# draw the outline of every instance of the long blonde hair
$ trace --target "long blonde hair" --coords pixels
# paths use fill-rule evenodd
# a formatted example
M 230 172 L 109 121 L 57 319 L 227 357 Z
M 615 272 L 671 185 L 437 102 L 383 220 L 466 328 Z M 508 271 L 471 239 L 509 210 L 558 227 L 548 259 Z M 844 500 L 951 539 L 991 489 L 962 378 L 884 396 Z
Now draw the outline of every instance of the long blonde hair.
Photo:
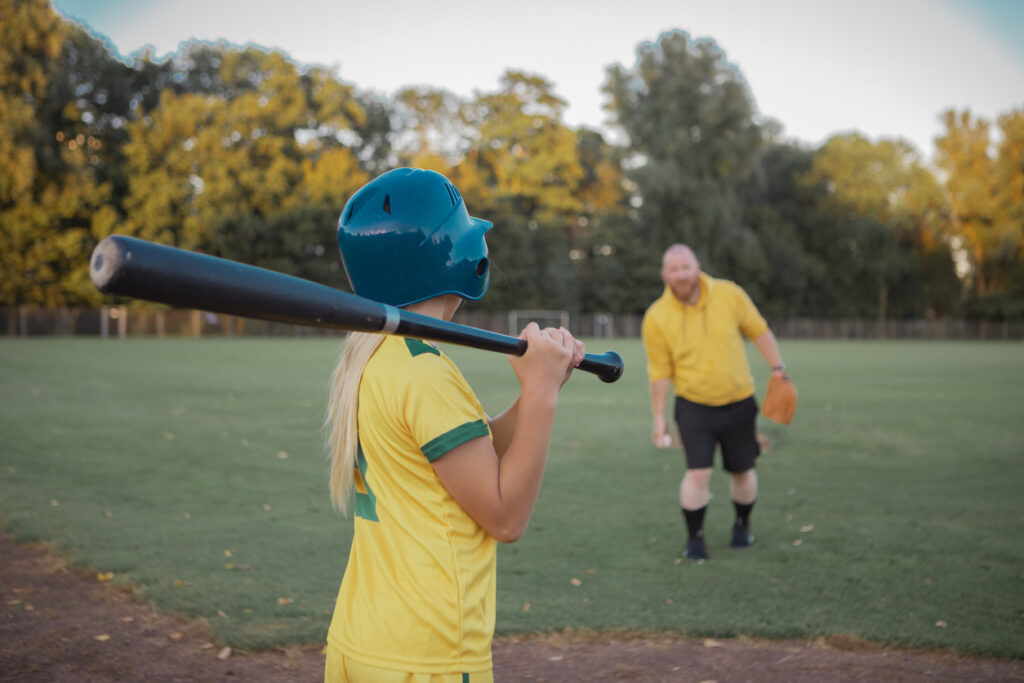
M 357 419 L 359 386 L 365 366 L 385 338 L 381 335 L 369 333 L 351 332 L 332 374 L 325 427 L 329 430 L 327 440 L 330 464 L 330 495 L 333 506 L 344 514 L 347 514 L 356 463 L 358 444 L 358 426 Z

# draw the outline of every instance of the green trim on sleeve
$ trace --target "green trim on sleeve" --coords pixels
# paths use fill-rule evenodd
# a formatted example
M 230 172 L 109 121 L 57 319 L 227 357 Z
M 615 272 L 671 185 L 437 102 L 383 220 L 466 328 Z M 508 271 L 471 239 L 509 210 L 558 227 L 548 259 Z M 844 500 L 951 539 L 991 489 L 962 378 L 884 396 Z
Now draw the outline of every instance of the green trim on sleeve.
M 424 353 L 429 353 L 440 356 L 440 351 L 435 347 L 419 339 L 405 338 L 405 343 L 410 353 L 414 357 Z
M 472 439 L 489 435 L 487 424 L 482 420 L 477 420 L 472 422 L 465 423 L 433 439 L 421 447 L 421 449 L 429 462 L 433 462 L 452 449 Z

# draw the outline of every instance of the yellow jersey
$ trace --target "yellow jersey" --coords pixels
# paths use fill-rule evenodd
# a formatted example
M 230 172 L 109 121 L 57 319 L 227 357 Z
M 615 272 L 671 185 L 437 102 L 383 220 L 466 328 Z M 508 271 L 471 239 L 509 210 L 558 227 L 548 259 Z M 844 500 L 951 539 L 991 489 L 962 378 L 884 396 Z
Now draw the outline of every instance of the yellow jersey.
M 376 667 L 422 673 L 456 673 L 490 670 L 496 603 L 496 542 L 450 496 L 433 471 L 431 462 L 470 439 L 490 436 L 487 415 L 456 365 L 435 347 L 419 340 L 389 335 L 369 360 L 362 375 L 358 400 L 359 448 L 355 476 L 354 537 L 327 640 L 350 658 Z
M 667 285 L 660 297 L 647 309 L 642 324 L 642 336 L 647 358 L 647 371 L 651 382 L 672 378 L 676 394 L 696 403 L 717 406 L 742 400 L 754 394 L 755 389 L 742 338 L 755 339 L 768 329 L 767 323 L 743 289 L 734 283 L 700 273 L 701 294 L 697 304 L 690 305 L 679 300 Z

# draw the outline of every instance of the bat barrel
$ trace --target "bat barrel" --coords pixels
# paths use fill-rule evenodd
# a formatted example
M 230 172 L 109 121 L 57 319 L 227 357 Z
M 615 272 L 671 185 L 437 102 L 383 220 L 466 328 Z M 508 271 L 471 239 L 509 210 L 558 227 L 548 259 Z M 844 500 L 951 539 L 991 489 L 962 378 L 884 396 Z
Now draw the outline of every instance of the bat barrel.
M 90 276 L 95 286 L 103 293 L 144 299 L 178 307 L 193 308 L 232 315 L 306 326 L 376 332 L 384 327 L 388 315 L 385 305 L 310 281 L 250 265 L 126 236 L 117 235 L 104 238 L 94 249 L 90 262 Z

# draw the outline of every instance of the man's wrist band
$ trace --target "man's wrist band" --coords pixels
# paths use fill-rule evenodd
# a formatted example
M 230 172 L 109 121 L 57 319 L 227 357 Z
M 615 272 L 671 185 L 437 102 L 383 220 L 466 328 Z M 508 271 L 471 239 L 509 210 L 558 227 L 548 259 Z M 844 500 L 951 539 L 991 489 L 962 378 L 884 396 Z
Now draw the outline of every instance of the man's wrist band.
M 784 371 L 786 369 L 786 365 L 785 363 L 781 363 L 781 364 L 774 366 L 771 367 L 772 372 L 780 371 Z

